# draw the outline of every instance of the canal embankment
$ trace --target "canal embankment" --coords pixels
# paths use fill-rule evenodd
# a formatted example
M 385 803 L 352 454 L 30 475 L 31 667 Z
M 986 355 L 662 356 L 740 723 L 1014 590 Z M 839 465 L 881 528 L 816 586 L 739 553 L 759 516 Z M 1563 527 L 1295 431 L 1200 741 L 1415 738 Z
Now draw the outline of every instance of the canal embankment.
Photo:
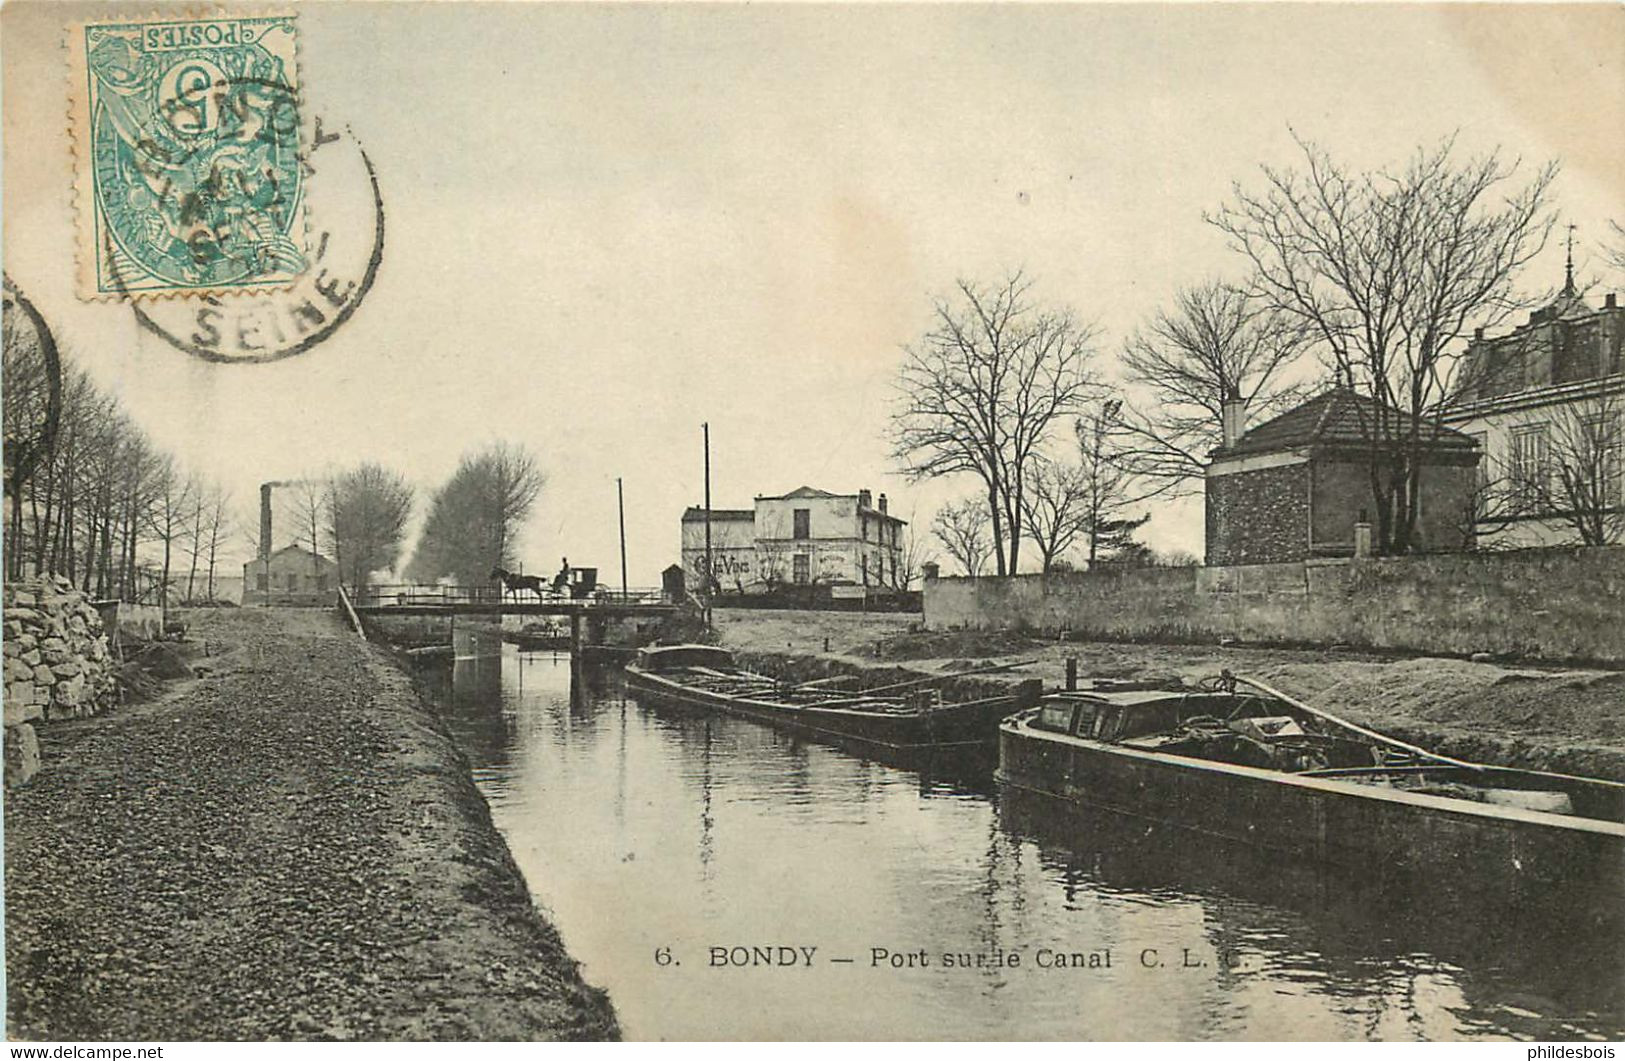
M 146 704 L 40 727 L 45 769 L 5 797 L 7 1017 L 10 1037 L 30 1039 L 339 1039 L 343 1040 L 602 1039 L 619 1036 L 608 997 L 584 982 L 553 927 L 539 914 L 454 740 L 384 651 L 364 643 L 327 611 L 224 610 L 190 613 L 190 635 L 210 644 L 210 671 Z
M 839 671 L 866 672 L 885 683 L 1031 659 L 1033 664 L 973 680 L 991 685 L 1038 677 L 1050 688 L 1063 682 L 1067 657 L 1077 658 L 1080 676 L 1123 678 L 1178 676 L 1193 682 L 1227 669 L 1259 680 L 1339 716 L 1448 755 L 1494 764 L 1556 771 L 1625 781 L 1625 671 L 1595 668 L 1541 667 L 1454 658 L 1360 652 L 1337 647 L 1297 648 L 1060 640 L 1007 631 L 923 631 L 918 616 L 868 613 L 718 610 L 714 613 L 719 641 L 763 669 L 801 681 Z

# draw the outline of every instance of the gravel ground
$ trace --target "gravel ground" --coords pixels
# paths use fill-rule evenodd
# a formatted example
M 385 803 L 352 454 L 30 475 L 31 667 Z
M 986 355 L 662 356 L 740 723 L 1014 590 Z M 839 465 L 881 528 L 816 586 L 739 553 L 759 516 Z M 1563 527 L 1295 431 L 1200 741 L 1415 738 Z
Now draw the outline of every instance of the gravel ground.
M 918 615 L 716 609 L 714 617 L 723 645 L 740 649 L 823 653 L 827 641 L 829 653 L 864 661 L 895 661 L 929 671 L 973 663 L 1036 660 L 1035 665 L 1008 672 L 1013 677 L 1041 676 L 1050 685 L 1062 681 L 1066 656 L 1078 656 L 1081 675 L 1116 677 L 1177 674 L 1191 680 L 1214 675 L 1223 667 L 1255 678 L 1335 714 L 1449 754 L 1483 761 L 1625 780 L 1625 671 L 1535 668 L 1434 657 L 1399 657 L 1333 650 L 1047 641 L 1007 632 L 920 632 Z
M 452 739 L 415 697 L 408 678 L 325 613 L 258 609 L 193 612 L 190 635 L 207 641 L 214 672 L 150 703 L 94 719 L 41 727 L 45 768 L 31 783 L 5 796 L 7 1032 L 24 1039 L 606 1039 L 619 1034 L 605 995 L 585 985 L 554 931 L 539 916 Z

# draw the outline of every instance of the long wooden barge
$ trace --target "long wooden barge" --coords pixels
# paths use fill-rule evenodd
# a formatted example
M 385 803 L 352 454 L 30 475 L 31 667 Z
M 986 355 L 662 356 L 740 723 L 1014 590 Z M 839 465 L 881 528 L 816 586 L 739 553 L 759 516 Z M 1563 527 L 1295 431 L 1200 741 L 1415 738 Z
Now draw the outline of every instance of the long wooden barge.
M 999 782 L 1080 808 L 1101 809 L 1305 858 L 1366 869 L 1508 873 L 1531 883 L 1598 885 L 1606 895 L 1625 899 L 1625 785 L 1605 780 L 1478 764 L 1442 756 L 1341 720 L 1264 685 L 1226 675 L 1226 680 L 1204 687 L 1134 691 L 1082 690 L 1048 695 L 1039 706 L 1012 715 L 1001 725 Z
M 924 754 L 996 750 L 1001 719 L 1038 702 L 1043 688 L 1036 679 L 1019 683 L 1011 694 L 954 703 L 939 703 L 932 688 L 890 695 L 837 687 L 835 680 L 791 684 L 738 667 L 728 651 L 705 644 L 647 647 L 625 669 L 628 690 L 664 701 L 741 717 L 884 758 L 911 759 Z

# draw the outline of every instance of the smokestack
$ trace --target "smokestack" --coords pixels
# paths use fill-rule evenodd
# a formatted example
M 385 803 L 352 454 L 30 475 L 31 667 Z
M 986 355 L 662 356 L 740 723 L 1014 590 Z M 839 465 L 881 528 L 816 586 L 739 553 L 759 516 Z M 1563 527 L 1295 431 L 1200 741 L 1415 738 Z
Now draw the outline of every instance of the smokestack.
M 259 558 L 264 561 L 271 554 L 272 524 L 271 496 L 273 487 L 278 484 L 272 482 L 262 483 L 260 490 L 261 499 L 260 514 Z
M 1221 443 L 1223 448 L 1232 448 L 1239 442 L 1244 432 L 1247 401 L 1241 398 L 1233 389 L 1221 402 Z

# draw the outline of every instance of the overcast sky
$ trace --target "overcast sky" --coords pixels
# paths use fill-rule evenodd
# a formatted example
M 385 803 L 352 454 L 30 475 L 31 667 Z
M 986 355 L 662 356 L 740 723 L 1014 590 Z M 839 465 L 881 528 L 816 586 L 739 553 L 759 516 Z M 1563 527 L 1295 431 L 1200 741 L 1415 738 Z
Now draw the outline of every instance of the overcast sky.
M 712 424 L 714 503 L 727 508 L 800 486 L 890 493 L 893 510 L 925 524 L 939 501 L 972 490 L 967 480 L 916 487 L 891 475 L 883 431 L 900 348 L 928 324 L 929 296 L 961 275 L 986 278 L 1025 265 L 1043 297 L 1100 322 L 1100 368 L 1109 375 L 1123 337 L 1178 286 L 1239 268 L 1203 217 L 1263 163 L 1291 160 L 1290 125 L 1356 165 L 1383 164 L 1459 128 L 1463 145 L 1565 163 L 1557 191 L 1566 220 L 1579 225 L 1581 268 L 1603 274 L 1591 243 L 1625 207 L 1625 15 L 1619 7 L 1333 6 L 858 7 L 311 5 L 299 6 L 304 106 L 346 122 L 374 160 L 388 213 L 388 247 L 373 291 L 351 321 L 314 351 L 267 366 L 208 364 L 137 330 L 127 306 L 77 302 L 63 38 L 74 7 L 11 3 L 4 8 L 4 269 L 51 322 L 63 347 L 113 393 L 160 445 L 227 486 L 250 514 L 259 482 L 371 458 L 401 469 L 426 495 L 471 447 L 503 437 L 536 451 L 549 478 L 523 549 L 526 570 L 552 570 L 563 553 L 616 579 L 615 482 L 625 477 L 631 582 L 650 585 L 676 556 L 680 511 L 701 498 L 700 422 Z M 1157 507 L 1143 535 L 1155 545 L 1201 553 L 1200 504 Z M 1560 281 L 1563 251 L 1554 246 L 1534 282 Z

